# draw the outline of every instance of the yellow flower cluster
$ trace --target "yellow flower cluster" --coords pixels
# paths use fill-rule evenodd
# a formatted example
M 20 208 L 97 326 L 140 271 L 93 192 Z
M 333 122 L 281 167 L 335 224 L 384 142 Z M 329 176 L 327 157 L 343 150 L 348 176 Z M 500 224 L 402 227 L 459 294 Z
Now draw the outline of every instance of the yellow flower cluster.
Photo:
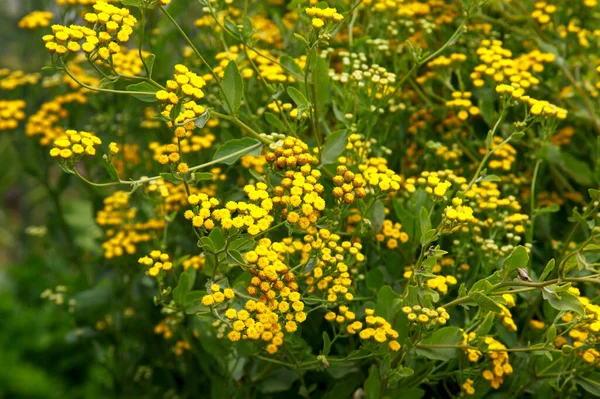
M 230 288 L 225 288 L 221 293 L 221 287 L 217 284 L 212 284 L 210 288 L 211 293 L 203 296 L 201 301 L 203 305 L 209 307 L 218 305 L 226 301 L 234 299 L 235 295 L 234 291 Z
M 487 346 L 487 356 L 492 362 L 492 368 L 483 371 L 482 374 L 483 378 L 489 382 L 491 387 L 497 390 L 503 382 L 503 377 L 511 375 L 513 371 L 513 369 L 509 361 L 508 352 L 501 350 L 506 349 L 505 345 L 491 337 L 487 336 L 484 341 Z
M 448 291 L 448 286 L 457 285 L 457 279 L 453 276 L 447 275 L 445 276 L 437 276 L 434 278 L 428 279 L 426 282 L 429 288 L 436 290 L 442 294 L 446 294 Z
M 383 158 L 378 158 L 372 157 L 364 164 L 359 165 L 358 168 L 367 184 L 368 187 L 372 190 L 375 195 L 384 194 L 393 194 L 399 190 L 402 180 L 401 176 L 387 166 L 387 159 Z
M 153 239 L 152 231 L 163 231 L 165 222 L 164 219 L 150 219 L 145 222 L 136 222 L 137 208 L 131 206 L 128 193 L 124 191 L 117 191 L 112 195 L 104 199 L 104 205 L 103 209 L 99 210 L 96 215 L 96 223 L 102 227 L 106 228 L 105 235 L 107 240 L 102 244 L 105 258 L 109 259 L 122 256 L 126 254 L 132 255 L 136 252 L 138 243 L 147 242 Z
M 52 25 L 53 35 L 44 35 L 43 40 L 46 44 L 46 49 L 51 53 L 63 55 L 68 52 L 75 53 L 81 50 L 88 54 L 95 54 L 97 59 L 107 61 L 112 55 L 120 52 L 122 47 L 118 44 L 127 42 L 133 32 L 133 27 L 137 21 L 127 8 L 120 8 L 99 0 L 93 6 L 94 12 L 85 14 L 84 20 L 94 28 L 92 29 L 84 26 L 72 25 L 68 27 L 60 25 Z M 85 38 L 84 44 L 79 43 Z
M 497 316 L 502 319 L 503 324 L 508 330 L 513 332 L 517 331 L 517 327 L 513 320 L 512 315 L 509 309 L 505 306 L 501 304 L 496 304 L 502 309 L 501 312 L 497 312 Z
M 100 138 L 89 132 L 70 130 L 66 130 L 63 135 L 59 136 L 54 142 L 54 146 L 50 151 L 50 155 L 53 157 L 63 159 L 69 159 L 77 163 L 83 155 L 95 155 L 96 151 L 95 146 L 100 145 L 102 142 Z
M 465 54 L 457 53 L 453 53 L 448 56 L 441 55 L 432 60 L 427 63 L 427 67 L 432 68 L 448 69 L 450 67 L 463 63 L 467 60 L 467 56 Z
M 283 171 L 283 178 L 279 184 L 274 187 L 272 201 L 275 206 L 281 207 L 282 214 L 289 223 L 296 225 L 305 230 L 312 224 L 316 223 L 321 211 L 325 209 L 325 201 L 320 195 L 324 190 L 323 184 L 317 183 L 322 173 L 317 169 L 313 169 L 312 164 L 317 164 L 317 159 L 308 152 L 308 146 L 300 140 L 292 137 L 288 137 L 274 144 L 275 150 L 267 152 L 265 159 L 277 173 Z
M 490 368 L 483 371 L 482 374 L 483 379 L 489 382 L 490 386 L 495 389 L 498 389 L 503 382 L 503 377 L 511 375 L 513 373 L 513 369 L 510 363 L 508 353 L 504 350 L 507 347 L 492 337 L 488 336 L 482 337 L 487 347 L 487 356 L 489 360 L 491 360 Z M 469 362 L 475 363 L 479 361 L 483 354 L 477 349 L 463 349 L 468 355 Z M 465 345 L 477 339 L 476 332 L 464 333 L 463 331 L 463 340 L 462 344 Z
M 22 29 L 34 29 L 42 27 L 44 28 L 50 26 L 50 23 L 54 16 L 53 13 L 46 11 L 33 11 L 22 18 L 18 23 L 18 27 Z
M 408 242 L 409 238 L 408 233 L 401 231 L 402 225 L 399 223 L 395 223 L 388 219 L 383 222 L 382 230 L 379 234 L 378 232 L 375 237 L 378 242 L 385 242 L 388 249 L 394 249 L 398 247 L 399 242 L 404 243 Z
M 597 363 L 600 359 L 600 352 L 598 349 L 598 343 L 600 343 L 600 306 L 593 303 L 588 297 L 582 296 L 577 288 L 570 287 L 568 292 L 576 296 L 584 309 L 585 315 L 581 316 L 573 312 L 568 312 L 561 317 L 562 322 L 569 325 L 568 335 L 572 340 L 572 346 L 577 349 L 577 352 L 586 363 L 591 364 Z M 564 335 L 559 335 L 555 342 L 557 347 L 563 347 L 568 342 Z
M 236 311 L 233 307 L 225 310 L 225 317 L 231 321 L 232 329 L 227 336 L 233 342 L 243 339 L 247 339 L 256 341 L 261 340 L 268 344 L 266 349 L 269 354 L 275 354 L 283 343 L 284 332 L 292 333 L 297 330 L 298 324 L 306 321 L 305 305 L 302 301 L 294 275 L 283 261 L 289 249 L 285 242 L 272 242 L 268 239 L 262 238 L 255 249 L 246 253 L 243 258 L 252 266 L 248 269 L 253 275 L 247 288 L 247 294 L 257 299 L 247 299 L 243 309 Z
M 326 299 L 330 302 L 335 302 L 339 300 L 351 301 L 354 297 L 350 291 L 352 286 L 352 280 L 350 272 L 350 268 L 365 261 L 365 257 L 361 252 L 362 246 L 359 242 L 342 241 L 340 236 L 324 228 L 317 231 L 315 227 L 311 227 L 308 234 L 304 236 L 305 244 L 302 249 L 306 256 L 303 260 L 307 261 L 312 257 L 316 257 L 316 264 L 310 275 L 305 279 L 308 285 L 307 292 L 312 293 L 317 289 L 323 292 L 327 289 L 327 295 Z
M 223 208 L 217 208 L 219 201 L 215 198 L 209 198 L 209 196 L 203 193 L 197 195 L 193 194 L 188 197 L 188 203 L 192 206 L 193 210 L 186 211 L 184 215 L 185 218 L 192 221 L 192 225 L 197 228 L 203 227 L 207 230 L 212 230 L 218 222 L 224 230 L 228 230 L 233 228 L 240 229 L 247 229 L 248 233 L 254 236 L 268 229 L 271 225 L 274 219 L 269 213 L 273 209 L 273 204 L 265 190 L 260 188 L 247 191 L 249 196 L 260 195 L 262 199 L 259 206 L 251 203 L 230 201 L 226 203 Z M 257 191 L 266 193 L 264 194 L 256 194 Z M 261 188 L 263 183 L 259 183 Z
M 23 71 L 19 70 L 12 71 L 7 68 L 2 68 L 0 71 L 0 89 L 7 91 L 13 90 L 18 87 L 25 85 L 34 85 L 38 83 L 40 79 L 41 75 L 40 73 L 33 73 L 27 74 Z
M 551 23 L 551 15 L 557 11 L 557 6 L 553 4 L 549 4 L 548 2 L 544 1 L 536 1 L 534 5 L 535 10 L 531 13 L 531 17 L 537 21 L 541 25 L 545 25 Z
M 518 83 L 523 89 L 539 84 L 539 79 L 533 76 L 529 70 L 538 71 L 543 70 L 543 63 L 554 62 L 555 56 L 550 53 L 542 53 L 536 50 L 528 55 L 524 55 L 514 59 L 511 51 L 502 47 L 502 42 L 498 40 L 482 40 L 480 46 L 477 50 L 477 54 L 483 63 L 476 66 L 470 76 L 475 87 L 481 87 L 485 84 L 484 77 L 491 77 L 495 82 L 500 83 L 507 81 L 511 83 Z
M 252 169 L 261 175 L 265 173 L 265 165 L 267 165 L 266 159 L 264 155 L 260 155 L 256 156 L 252 155 L 247 155 L 240 158 L 240 162 L 242 166 L 246 169 Z
M 191 267 L 195 270 L 202 269 L 203 269 L 205 265 L 206 259 L 204 256 L 199 256 L 195 255 L 188 258 L 182 261 L 182 267 L 184 271 Z
M 147 272 L 150 276 L 154 277 L 158 276 L 161 270 L 168 271 L 172 269 L 173 265 L 168 254 L 163 253 L 159 250 L 152 250 L 149 255 L 138 259 L 138 263 L 144 265 L 148 268 Z
M 21 100 L 0 100 L 0 131 L 7 130 L 11 130 L 17 128 L 19 121 L 24 120 L 26 115 L 24 111 L 25 105 L 25 101 Z
M 25 134 L 30 137 L 38 135 L 42 136 L 40 139 L 40 145 L 46 146 L 52 143 L 55 139 L 64 134 L 64 129 L 58 125 L 59 121 L 68 117 L 69 113 L 64 104 L 76 103 L 83 104 L 87 102 L 86 96 L 80 92 L 76 92 L 57 96 L 53 99 L 43 104 L 39 110 L 28 118 L 25 129 Z
M 507 171 L 511 169 L 513 164 L 516 160 L 517 151 L 510 143 L 506 143 L 500 148 L 494 151 L 493 155 L 488 164 L 489 169 L 497 170 L 501 169 Z M 493 149 L 500 145 L 504 139 L 496 135 L 493 139 L 491 147 Z M 480 153 L 484 154 L 487 150 L 485 148 L 481 148 Z
M 329 21 L 339 22 L 344 19 L 343 15 L 338 13 L 336 8 L 332 8 L 328 7 L 323 9 L 316 7 L 310 7 L 305 9 L 308 16 L 312 18 L 312 26 L 316 29 L 321 29 Z
M 149 148 L 153 153 L 153 159 L 164 165 L 170 162 L 177 163 L 179 160 L 179 148 L 182 154 L 193 153 L 199 152 L 203 150 L 211 148 L 216 138 L 214 134 L 210 133 L 202 135 L 195 135 L 190 131 L 186 129 L 185 138 L 174 137 L 171 144 L 161 144 L 157 142 L 153 142 L 149 144 Z
M 175 70 L 174 77 L 166 82 L 166 86 L 167 90 L 160 90 L 155 93 L 156 97 L 159 101 L 173 105 L 183 101 L 185 106 L 186 102 L 203 98 L 204 96 L 202 89 L 207 83 L 203 78 L 192 72 L 185 66 L 181 64 L 177 64 L 174 68 Z M 199 114 L 204 112 L 201 106 L 194 103 L 192 107 L 185 110 L 190 110 L 195 113 L 189 117 L 185 116 L 185 112 L 182 108 L 183 118 L 179 119 L 181 115 L 177 116 L 178 122 L 183 120 L 192 118 Z M 203 112 L 199 109 L 195 110 L 194 107 L 201 107 Z
M 447 206 L 445 209 L 444 214 L 448 221 L 453 222 L 457 221 L 461 223 L 466 222 L 474 221 L 475 219 L 473 215 L 473 210 L 470 206 L 463 205 L 463 199 L 456 197 L 452 199 L 452 205 Z
M 418 305 L 411 306 L 403 306 L 402 311 L 411 323 L 422 325 L 429 329 L 446 324 L 450 317 L 445 308 L 439 306 L 436 310 Z
M 461 385 L 465 392 L 469 395 L 474 395 L 475 391 L 474 386 L 473 388 L 474 381 L 473 379 L 467 378 L 463 384 Z
M 285 114 L 283 115 L 288 116 L 293 120 L 298 120 L 298 108 L 294 108 L 293 103 L 284 103 L 280 100 L 275 100 L 268 104 L 267 108 L 277 114 Z M 309 115 L 305 112 L 300 115 L 301 119 L 306 119 Z
M 352 204 L 356 197 L 361 198 L 366 198 L 367 193 L 364 187 L 367 183 L 361 174 L 356 174 L 343 165 L 339 165 L 336 169 L 336 174 L 332 179 L 335 187 L 333 188 L 332 193 L 334 197 L 343 199 L 344 202 L 348 204 Z
M 339 324 L 346 324 L 346 332 L 352 335 L 358 334 L 361 339 L 366 340 L 373 340 L 379 344 L 385 343 L 388 340 L 388 348 L 392 351 L 398 351 L 401 346 L 396 340 L 399 335 L 397 331 L 392 328 L 391 324 L 382 317 L 378 316 L 374 316 L 374 310 L 369 308 L 365 309 L 365 318 L 364 323 L 360 321 L 356 321 L 356 314 L 349 310 L 347 306 L 341 305 L 338 309 L 338 314 L 331 311 L 324 316 L 326 320 L 332 322 L 334 321 Z
M 462 92 L 456 91 L 452 93 L 452 100 L 446 101 L 446 106 L 457 110 L 457 116 L 460 120 L 464 120 L 468 119 L 469 115 L 475 116 L 480 115 L 481 111 L 478 107 L 473 105 L 471 100 L 472 92 Z
M 129 49 L 122 47 L 121 51 L 113 55 L 112 60 L 112 64 L 116 72 L 122 75 L 133 76 L 138 76 L 142 74 L 143 68 L 143 63 L 141 58 L 137 49 Z M 146 51 L 142 51 L 142 56 L 144 59 L 150 55 L 150 53 Z

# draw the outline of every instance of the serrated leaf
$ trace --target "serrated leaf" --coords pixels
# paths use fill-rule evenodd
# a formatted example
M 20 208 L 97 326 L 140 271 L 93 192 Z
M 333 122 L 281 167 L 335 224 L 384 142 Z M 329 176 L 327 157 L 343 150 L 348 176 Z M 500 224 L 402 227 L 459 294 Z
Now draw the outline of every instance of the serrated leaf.
M 244 87 L 242 77 L 235 62 L 231 60 L 225 69 L 223 81 L 223 94 L 227 100 L 224 104 L 229 113 L 233 115 L 237 115 L 242 101 Z M 230 105 L 233 109 L 228 109 Z
M 348 131 L 344 129 L 331 134 L 325 138 L 325 144 L 323 147 L 321 155 L 321 165 L 336 163 L 339 157 L 345 149 L 348 141 L 349 133 Z
M 247 137 L 240 139 L 235 139 L 227 141 L 218 148 L 213 157 L 213 161 L 216 161 L 230 165 L 234 163 L 241 157 L 245 155 L 260 155 L 262 147 L 262 143 L 255 139 Z
M 155 93 L 160 89 L 146 82 L 140 82 L 140 83 L 128 85 L 125 90 L 132 92 L 131 95 L 141 101 L 150 103 L 152 102 L 156 102 L 157 100 Z

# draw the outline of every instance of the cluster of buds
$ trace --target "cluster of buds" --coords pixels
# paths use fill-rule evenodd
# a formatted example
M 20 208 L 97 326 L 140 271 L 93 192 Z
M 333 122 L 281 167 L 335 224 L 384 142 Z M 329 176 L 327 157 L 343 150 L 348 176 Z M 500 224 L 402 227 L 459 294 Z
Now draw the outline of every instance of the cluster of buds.
M 364 187 L 366 183 L 361 173 L 356 174 L 343 165 L 339 165 L 336 170 L 336 174 L 333 178 L 334 187 L 332 192 L 335 198 L 343 198 L 344 203 L 351 204 L 354 202 L 356 197 L 363 198 L 367 195 L 366 191 Z
M 432 328 L 438 326 L 445 325 L 448 320 L 451 317 L 443 307 L 439 307 L 435 310 L 420 306 L 421 305 L 416 305 L 412 306 L 404 306 L 401 311 L 406 315 L 409 321 L 415 324 L 423 325 L 428 328 Z
M 161 270 L 168 271 L 172 269 L 173 265 L 170 261 L 169 255 L 158 250 L 152 250 L 149 256 L 145 256 L 138 259 L 138 263 L 139 263 L 148 267 L 148 274 L 153 277 L 158 276 Z

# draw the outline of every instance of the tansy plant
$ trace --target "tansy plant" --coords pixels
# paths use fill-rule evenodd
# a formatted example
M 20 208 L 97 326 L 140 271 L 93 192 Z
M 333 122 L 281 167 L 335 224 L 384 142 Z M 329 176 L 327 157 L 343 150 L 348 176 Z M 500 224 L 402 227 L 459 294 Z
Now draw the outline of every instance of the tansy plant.
M 52 264 L 39 279 L 53 281 L 42 296 L 60 307 L 69 298 L 62 322 L 72 327 L 70 342 L 89 348 L 84 367 L 101 366 L 106 376 L 98 395 L 106 397 L 190 397 L 237 398 L 298 396 L 308 398 L 532 397 L 600 397 L 600 229 L 597 225 L 600 205 L 600 124 L 598 39 L 600 23 L 596 1 L 422 0 L 277 1 L 217 0 L 72 0 L 29 13 L 18 22 L 20 28 L 38 32 L 40 39 L 29 51 L 49 54 L 41 76 L 0 68 L 0 128 L 4 140 L 11 140 L 37 187 L 53 199 L 41 205 L 53 210 L 44 242 L 27 248 Z M 87 222 L 71 212 L 71 207 L 88 211 Z M 80 272 L 67 279 L 58 268 Z M 68 285 L 68 295 L 58 291 L 57 284 Z

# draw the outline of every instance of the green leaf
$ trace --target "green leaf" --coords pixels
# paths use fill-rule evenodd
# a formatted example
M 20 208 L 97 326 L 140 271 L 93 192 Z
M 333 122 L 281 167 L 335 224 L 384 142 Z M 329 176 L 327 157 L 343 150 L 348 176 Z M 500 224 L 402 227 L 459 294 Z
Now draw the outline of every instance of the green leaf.
M 206 291 L 192 291 L 187 293 L 185 297 L 184 309 L 186 314 L 194 314 L 203 311 L 208 311 L 208 308 L 203 305 L 201 301 L 203 296 L 206 295 Z
M 141 8 L 141 0 L 121 0 L 122 5 L 127 6 L 136 7 Z
M 462 333 L 460 329 L 456 327 L 444 327 L 426 334 L 419 344 L 428 345 L 459 345 L 463 339 Z M 457 349 L 453 348 L 427 348 L 417 347 L 416 352 L 419 356 L 423 356 L 430 359 L 435 360 L 449 361 L 457 356 Z
M 555 266 L 555 260 L 554 258 L 550 260 L 545 267 L 539 279 L 539 281 L 544 281 L 550 273 L 554 270 Z
M 206 111 L 205 111 L 201 116 L 194 121 L 195 126 L 201 129 L 202 128 L 204 127 L 210 118 L 210 112 Z
M 331 348 L 331 341 L 326 331 L 324 331 L 322 335 L 323 341 L 323 348 L 322 353 L 324 356 L 328 356 L 329 353 Z
M 514 249 L 510 255 L 504 260 L 503 265 L 503 269 L 506 273 L 510 273 L 518 268 L 526 268 L 529 261 L 529 254 L 524 246 L 519 246 Z
M 302 42 L 305 47 L 310 47 L 310 43 L 301 35 L 297 33 L 294 33 L 294 37 L 295 37 Z
M 402 297 L 398 293 L 393 290 L 391 286 L 385 285 L 380 288 L 377 294 L 377 302 L 375 308 L 375 315 L 383 317 L 387 320 L 392 320 L 398 311 L 402 301 Z
M 578 298 L 572 294 L 566 291 L 559 292 L 563 288 L 555 284 L 544 287 L 542 290 L 542 293 L 545 300 L 553 307 L 558 310 L 565 311 L 573 311 L 578 313 L 583 316 L 584 310 L 582 305 Z
M 242 101 L 244 87 L 242 77 L 235 62 L 231 60 L 224 71 L 223 86 L 224 95 L 228 102 L 224 104 L 229 113 L 233 115 L 237 115 Z M 232 109 L 228 109 L 231 104 Z
M 591 372 L 583 376 L 578 376 L 574 378 L 575 382 L 579 385 L 585 390 L 596 397 L 600 397 L 600 373 L 596 372 Z
M 167 181 L 177 185 L 181 183 L 181 179 L 178 179 L 180 178 L 174 176 L 172 173 L 168 172 L 163 172 L 159 174 L 161 178 Z
M 148 77 L 150 77 L 152 76 L 153 68 L 156 56 L 154 54 L 150 54 L 145 58 L 145 62 L 146 66 L 148 69 Z
M 377 232 L 381 231 L 385 217 L 385 208 L 381 200 L 377 200 L 372 207 L 370 212 L 368 216 L 371 222 L 371 226 L 373 230 Z
M 185 299 L 190 290 L 190 277 L 186 272 L 182 272 L 179 279 L 179 283 L 173 291 L 173 298 L 176 303 L 182 306 L 184 305 Z
M 377 268 L 374 268 L 367 272 L 366 281 L 367 287 L 370 289 L 377 289 L 383 286 L 384 282 L 385 282 L 385 278 L 381 269 Z
M 557 204 L 551 204 L 551 205 L 536 209 L 535 214 L 538 215 L 549 213 L 554 213 L 559 211 L 560 210 L 560 206 Z
M 278 117 L 273 114 L 269 112 L 265 112 L 264 114 L 267 122 L 278 130 L 278 132 L 284 132 L 286 129 L 284 125 Z
M 304 94 L 297 89 L 291 86 L 287 87 L 287 92 L 290 97 L 298 107 L 309 107 L 312 105 L 311 104 L 304 95 Z
M 293 58 L 288 55 L 282 55 L 279 62 L 289 70 L 293 71 L 296 74 L 301 76 L 303 71 L 301 67 L 297 64 Z
M 211 240 L 213 243 L 216 250 L 219 251 L 224 248 L 225 248 L 226 244 L 226 242 L 223 234 L 221 228 L 217 227 L 212 229 L 208 236 Z
M 246 263 L 243 257 L 239 251 L 235 249 L 228 249 L 227 253 L 236 263 L 241 265 L 246 266 Z
M 243 138 L 230 140 L 220 146 L 215 153 L 213 157 L 213 161 L 218 161 L 230 165 L 234 164 L 239 158 L 245 155 L 260 155 L 262 148 L 262 143 L 255 139 L 247 137 Z
M 193 172 L 193 179 L 196 183 L 197 182 L 208 180 L 212 180 L 214 177 L 215 176 L 211 173 L 207 172 Z
M 331 164 L 337 162 L 338 158 L 346 148 L 347 143 L 349 135 L 348 131 L 344 129 L 333 133 L 325 138 L 325 143 L 322 150 L 321 157 L 321 165 Z
M 502 181 L 501 178 L 496 175 L 490 174 L 492 175 L 487 175 L 479 179 L 480 182 L 500 182 Z
M 198 246 L 202 248 L 206 251 L 212 252 L 216 252 L 215 245 L 212 240 L 208 237 L 204 236 L 206 237 L 201 237 L 198 242 Z
M 431 229 L 426 231 L 422 234 L 420 242 L 421 242 L 421 245 L 425 246 L 432 242 L 435 238 L 437 231 L 436 229 Z
M 427 209 L 425 207 L 421 207 L 420 214 L 419 213 L 420 225 L 422 234 L 430 230 L 431 230 L 431 223 Z
M 496 316 L 494 312 L 488 312 L 482 323 L 480 325 L 476 331 L 477 338 L 478 337 L 487 336 L 493 326 L 495 319 Z
M 495 301 L 490 298 L 479 292 L 474 292 L 469 294 L 469 298 L 475 301 L 482 310 L 487 311 L 495 312 L 497 313 L 503 311 L 500 307 Z
M 140 83 L 128 85 L 125 90 L 136 93 L 131 93 L 131 95 L 141 101 L 146 102 L 152 103 L 157 101 L 155 93 L 160 89 L 146 82 L 140 82 Z
M 380 393 L 381 385 L 378 368 L 373 364 L 369 370 L 369 375 L 365 383 L 364 388 L 366 395 L 367 399 L 377 399 L 380 397 Z

